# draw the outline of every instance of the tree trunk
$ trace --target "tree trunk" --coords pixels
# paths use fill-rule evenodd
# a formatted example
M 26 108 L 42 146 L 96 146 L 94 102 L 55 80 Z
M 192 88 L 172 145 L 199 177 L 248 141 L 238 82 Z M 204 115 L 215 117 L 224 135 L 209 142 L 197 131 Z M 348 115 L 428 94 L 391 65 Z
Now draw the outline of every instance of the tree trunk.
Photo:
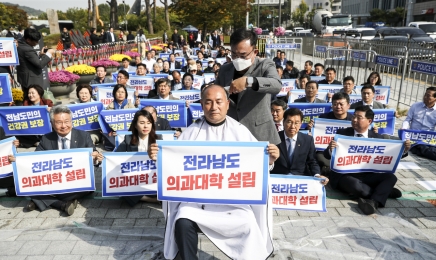
M 151 17 L 151 13 L 150 0 L 144 0 L 145 2 L 146 11 L 147 21 L 147 25 L 149 34 L 154 34 L 152 21 Z
M 91 0 L 88 0 L 88 24 L 87 22 L 88 28 L 94 27 L 93 26 L 92 21 L 91 16 L 92 18 L 92 11 Z
M 168 0 L 163 0 L 165 1 L 160 0 L 160 2 L 164 5 L 165 15 L 165 20 L 167 24 L 167 30 L 170 31 L 171 29 L 169 15 Z
M 109 2 L 110 1 L 106 1 L 110 6 L 110 27 L 114 28 L 114 29 L 118 28 L 118 23 L 117 6 L 118 8 L 117 0 L 112 0 Z
M 92 8 L 93 12 L 92 19 L 92 26 L 90 27 L 94 28 L 97 28 L 97 13 L 96 9 L 98 8 L 96 2 L 96 0 L 92 0 Z
M 153 21 L 156 21 L 156 0 L 153 0 L 153 13 L 154 11 L 153 16 Z

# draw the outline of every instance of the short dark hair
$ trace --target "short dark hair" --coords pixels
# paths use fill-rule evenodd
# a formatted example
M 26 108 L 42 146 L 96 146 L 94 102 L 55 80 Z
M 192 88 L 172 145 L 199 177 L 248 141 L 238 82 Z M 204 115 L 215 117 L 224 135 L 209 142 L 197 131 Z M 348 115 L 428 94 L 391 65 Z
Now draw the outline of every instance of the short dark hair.
M 288 65 L 292 67 L 294 66 L 294 62 L 290 60 L 289 59 L 286 63 L 286 65 Z
M 181 75 L 181 73 L 179 71 L 175 70 L 174 71 L 173 70 L 171 74 L 175 74 L 174 73 Z
M 308 85 L 311 84 L 315 84 L 317 89 L 319 89 L 319 85 L 317 81 L 313 81 L 309 80 L 306 84 L 306 89 Z
M 168 78 L 159 78 L 155 83 L 155 89 L 157 89 L 160 84 L 165 83 L 166 83 L 167 86 L 170 87 L 170 82 Z
M 191 77 L 192 82 L 194 79 L 193 75 L 189 73 L 185 73 L 183 76 L 182 81 L 183 84 L 185 78 L 187 77 Z
M 127 80 L 128 78 L 129 80 L 129 73 L 128 72 L 124 70 L 121 70 L 117 73 L 120 74 L 121 74 L 125 76 Z
M 372 72 L 371 72 L 367 79 L 366 83 L 370 83 L 370 80 L 371 76 L 375 75 L 379 78 L 378 79 L 375 85 L 381 85 L 381 78 L 379 73 L 375 71 L 374 71 Z
M 434 87 L 429 87 L 425 90 L 428 91 L 432 91 L 436 92 L 436 87 L 432 86 Z M 433 97 L 436 98 L 436 93 L 435 94 L 434 92 Z
M 245 28 L 240 28 L 233 32 L 230 37 L 230 45 L 232 46 L 236 45 L 241 42 L 245 40 L 250 40 L 250 46 L 256 46 L 257 42 L 257 34 L 254 32 L 250 30 L 246 30 Z
M 136 68 L 137 66 L 137 68 L 141 66 L 145 68 L 147 71 L 147 68 L 145 64 L 144 63 L 140 63 L 138 64 L 137 64 Z
M 375 89 L 371 84 L 367 83 L 365 83 L 361 89 L 361 91 L 366 90 L 364 89 L 369 89 L 374 93 L 375 93 Z
M 324 65 L 320 63 L 317 63 L 313 66 L 315 67 L 319 66 L 323 68 L 324 70 Z
M 88 84 L 80 84 L 76 89 L 76 95 L 78 99 L 79 97 L 79 93 L 81 90 L 85 88 L 86 90 L 87 88 L 89 92 L 92 97 L 92 87 Z
M 310 60 L 308 60 L 304 63 L 307 63 L 311 66 L 313 66 L 313 62 Z
M 122 62 L 126 61 L 130 61 L 127 57 L 123 57 L 125 58 L 122 58 Z
M 336 71 L 334 68 L 330 67 L 327 67 L 329 68 L 325 69 L 326 72 L 331 71 L 333 71 L 336 75 Z
M 365 105 L 363 106 L 358 106 L 355 108 L 355 112 L 358 111 L 365 112 L 365 117 L 368 119 L 374 120 L 374 113 L 370 107 L 371 106 Z
M 279 65 L 276 65 L 276 69 L 281 69 L 279 70 L 283 71 L 283 67 Z
M 278 106 L 282 107 L 284 111 L 287 110 L 288 107 L 286 102 L 280 99 L 277 99 L 271 102 L 271 108 L 274 104 L 274 106 Z
M 218 66 L 219 69 L 221 67 L 221 63 L 217 62 L 215 62 L 214 65 L 215 67 L 215 65 Z
M 338 92 L 334 94 L 332 98 L 332 103 L 337 100 L 343 99 L 347 99 L 346 100 L 348 104 L 350 103 L 350 99 L 348 94 L 346 93 L 340 92 Z
M 127 99 L 128 95 L 127 89 L 124 85 L 120 84 L 116 84 L 113 89 L 112 94 L 115 101 L 116 92 L 121 88 L 122 88 L 125 90 L 126 96 L 125 94 L 125 99 Z
M 301 80 L 305 78 L 309 81 L 311 80 L 310 76 L 306 74 L 302 75 L 297 79 Z
M 349 81 L 350 79 L 354 84 L 355 80 L 354 77 L 350 76 L 345 76 L 347 77 L 344 77 L 343 81 L 345 84 L 345 81 Z
M 303 121 L 304 116 L 301 110 L 297 108 L 290 108 L 286 110 L 284 114 L 284 121 L 289 117 L 296 116 L 300 116 L 301 121 Z
M 29 85 L 27 89 L 28 91 L 27 90 L 27 94 L 28 92 L 31 88 L 34 88 L 37 92 L 40 97 L 40 99 L 43 99 L 44 91 L 44 90 L 40 85 L 32 84 L 34 85 Z M 29 98 L 27 97 L 29 96 L 25 97 L 24 98 L 28 100 Z
M 35 41 L 39 41 L 41 38 L 41 33 L 35 29 L 29 27 L 24 30 L 24 34 L 23 38 Z
M 103 66 L 103 65 L 99 65 L 95 67 L 96 71 L 98 71 L 96 70 L 100 67 L 104 68 L 105 73 L 106 71 L 106 67 Z

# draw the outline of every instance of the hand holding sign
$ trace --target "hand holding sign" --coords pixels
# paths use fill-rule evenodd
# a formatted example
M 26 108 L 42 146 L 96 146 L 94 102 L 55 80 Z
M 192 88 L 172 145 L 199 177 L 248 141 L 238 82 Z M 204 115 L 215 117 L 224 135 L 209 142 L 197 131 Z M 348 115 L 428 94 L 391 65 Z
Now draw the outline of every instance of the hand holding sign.
M 157 160 L 157 155 L 159 150 L 158 145 L 157 143 L 154 143 L 150 145 L 147 152 L 150 158 L 151 159 L 155 161 Z
M 269 155 L 269 165 L 271 165 L 279 158 L 280 154 L 279 150 L 277 146 L 273 144 L 269 144 L 267 148 L 267 151 Z

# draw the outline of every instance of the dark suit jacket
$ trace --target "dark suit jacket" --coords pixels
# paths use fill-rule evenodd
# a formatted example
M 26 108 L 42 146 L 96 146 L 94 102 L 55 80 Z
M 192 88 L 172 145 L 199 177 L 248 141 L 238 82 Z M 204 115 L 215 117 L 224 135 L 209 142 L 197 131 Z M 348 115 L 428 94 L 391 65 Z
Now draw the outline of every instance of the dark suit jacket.
M 181 64 L 182 63 L 178 61 L 174 61 L 175 65 L 174 63 L 174 69 L 181 69 L 182 68 Z M 170 70 L 171 68 L 171 61 L 170 63 Z
M 298 133 L 292 162 L 289 161 L 287 148 L 286 147 L 286 138 L 283 130 L 278 133 L 282 142 L 278 145 L 277 145 L 280 151 L 280 157 L 275 161 L 273 171 L 272 169 L 271 173 L 282 174 L 286 174 L 291 173 L 294 175 L 304 175 L 313 176 L 316 174 L 320 174 L 320 169 L 318 164 L 315 158 L 315 151 L 314 141 L 313 137 L 306 134 Z
M 136 145 L 132 145 L 130 144 L 132 137 L 132 135 L 126 135 L 124 141 L 118 146 L 114 152 L 138 152 L 138 146 Z M 157 140 L 162 140 L 162 135 L 157 135 Z M 148 145 L 150 145 L 150 138 L 149 141 Z
M 318 81 L 318 84 L 325 84 L 338 85 L 342 85 L 342 83 L 340 81 L 336 80 L 335 79 L 332 83 L 328 83 L 328 81 L 324 79 L 325 80 Z
M 0 126 L 0 140 L 3 140 L 7 138 L 5 134 L 4 128 Z
M 220 46 L 221 44 L 221 40 L 220 35 L 217 34 L 216 36 L 213 34 L 212 34 L 213 46 L 211 47 L 216 48 L 216 46 Z
M 169 121 L 163 118 L 159 117 L 158 116 L 155 124 L 156 131 L 167 130 L 172 130 L 171 125 L 170 127 Z
M 337 120 L 341 120 L 341 119 L 340 119 L 336 118 L 333 111 L 326 113 L 320 115 L 319 118 L 332 119 Z M 352 121 L 353 114 L 352 116 L 352 114 L 347 112 L 347 116 L 344 120 L 343 118 L 342 120 L 350 121 Z
M 17 79 L 23 88 L 27 89 L 29 85 L 35 84 L 44 87 L 42 69 L 52 60 L 46 55 L 39 56 L 33 47 L 29 45 L 25 42 L 24 38 L 18 41 L 19 43 L 17 48 L 19 61 L 20 65 L 17 66 Z
M 94 45 L 98 45 L 102 39 L 102 37 L 97 35 L 98 34 L 91 34 L 90 36 L 91 44 Z
M 94 146 L 93 142 L 89 133 L 85 131 L 79 130 L 73 128 L 71 131 L 71 136 L 70 149 L 81 148 L 94 148 Z M 40 142 L 38 146 L 35 151 L 53 150 L 57 150 L 59 149 L 58 142 L 58 137 L 57 133 L 53 131 L 53 132 L 46 134 L 42 137 Z
M 336 188 L 339 181 L 344 175 L 333 171 L 331 171 L 329 178 L 331 186 L 334 188 Z M 347 127 L 349 128 L 339 129 L 337 130 L 337 134 L 347 136 L 354 136 L 354 129 L 351 127 Z M 368 137 L 371 138 L 375 138 L 382 139 L 385 138 L 381 135 L 372 131 L 373 130 L 368 130 Z M 330 156 L 329 148 L 326 148 L 323 152 L 324 157 L 329 160 L 331 159 L 331 154 Z M 408 153 L 402 154 L 402 158 L 408 156 Z M 351 176 L 353 175 L 351 174 L 346 174 Z M 363 173 L 358 173 L 361 174 Z
M 373 101 L 373 108 L 371 109 L 385 109 L 386 107 L 385 105 L 377 101 Z M 363 105 L 363 101 L 358 101 L 358 102 L 351 104 L 350 109 L 354 109 L 359 106 L 362 106 Z
M 294 100 L 294 103 L 307 103 L 307 101 L 305 97 L 304 97 Z M 315 99 L 314 103 L 326 103 L 326 101 L 316 98 Z

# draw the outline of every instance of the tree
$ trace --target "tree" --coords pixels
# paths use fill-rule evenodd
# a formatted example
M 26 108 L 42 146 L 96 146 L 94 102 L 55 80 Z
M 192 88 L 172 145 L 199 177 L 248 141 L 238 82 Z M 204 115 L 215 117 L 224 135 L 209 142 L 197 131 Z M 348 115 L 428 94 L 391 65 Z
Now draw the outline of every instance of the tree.
M 110 7 L 106 4 L 102 4 L 98 5 L 98 6 L 100 18 L 105 24 L 108 24 L 110 20 Z
M 9 28 L 10 25 L 15 25 L 19 27 L 24 28 L 28 26 L 28 24 L 27 13 L 21 9 L 20 9 L 16 6 L 7 6 L 3 4 L 0 3 L 0 24 L 2 28 Z
M 165 19 L 165 20 L 167 24 L 167 30 L 170 30 L 171 29 L 170 22 L 169 11 L 168 4 L 168 0 L 163 0 L 165 1 L 160 0 L 160 2 L 164 5 Z
M 118 20 L 117 9 L 118 7 L 117 0 L 110 0 L 110 3 L 109 1 L 105 1 L 109 4 L 110 8 L 110 14 L 109 18 L 110 22 L 110 27 L 115 28 L 119 27 L 118 26 Z
M 292 12 L 291 16 L 291 20 L 295 23 L 301 25 L 303 25 L 305 21 L 306 13 L 309 9 L 307 5 L 304 0 L 302 0 L 301 4 L 296 8 L 294 12 Z
M 74 28 L 83 31 L 87 29 L 87 21 L 88 13 L 86 9 L 80 8 L 68 8 L 66 12 L 66 17 L 67 19 L 72 21 L 74 25 Z
M 146 11 L 145 9 L 147 20 L 147 25 L 148 31 L 150 34 L 154 34 L 153 25 L 151 17 L 151 7 L 150 0 L 143 0 L 145 1 L 145 5 Z
M 368 19 L 369 21 L 376 22 L 386 22 L 387 18 L 387 12 L 385 10 L 377 9 L 379 8 L 375 8 L 370 11 L 370 17 Z

